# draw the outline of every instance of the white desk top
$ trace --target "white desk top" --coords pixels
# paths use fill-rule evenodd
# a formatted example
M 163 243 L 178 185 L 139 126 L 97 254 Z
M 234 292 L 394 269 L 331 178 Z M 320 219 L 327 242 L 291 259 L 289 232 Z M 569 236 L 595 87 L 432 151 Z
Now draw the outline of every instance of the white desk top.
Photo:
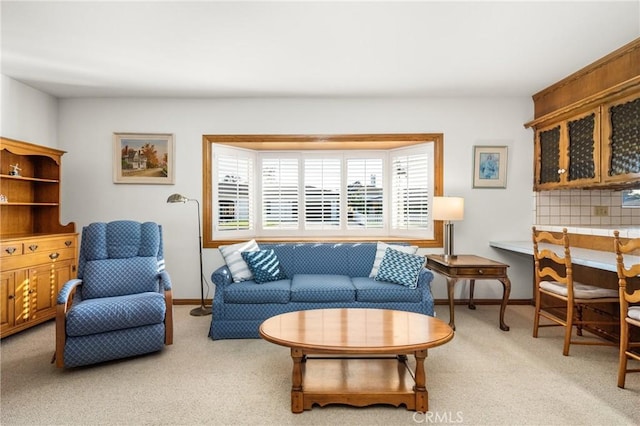
M 571 258 L 573 263 L 589 267 L 613 272 L 617 272 L 615 253 L 603 251 L 572 247 L 571 250 Z M 490 241 L 489 245 L 492 247 L 533 256 L 533 245 L 532 241 Z M 546 244 L 540 244 L 538 248 L 551 250 L 563 256 L 563 247 L 558 245 Z M 624 256 L 626 266 L 636 263 L 640 263 L 640 256 Z

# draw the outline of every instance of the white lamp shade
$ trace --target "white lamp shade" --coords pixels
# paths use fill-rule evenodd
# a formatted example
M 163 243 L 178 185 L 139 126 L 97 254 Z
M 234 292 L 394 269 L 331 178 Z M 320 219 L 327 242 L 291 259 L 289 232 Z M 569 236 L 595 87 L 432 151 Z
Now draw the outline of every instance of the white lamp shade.
M 461 197 L 444 197 L 438 196 L 433 198 L 433 214 L 432 216 L 433 220 L 444 220 L 446 221 L 463 220 L 464 216 L 464 199 Z

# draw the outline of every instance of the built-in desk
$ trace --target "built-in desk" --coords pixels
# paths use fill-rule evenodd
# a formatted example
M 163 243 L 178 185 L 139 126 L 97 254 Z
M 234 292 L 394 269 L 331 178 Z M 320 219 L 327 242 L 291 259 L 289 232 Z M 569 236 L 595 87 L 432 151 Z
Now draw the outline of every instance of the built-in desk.
M 611 251 L 589 249 L 581 247 L 571 246 L 571 256 L 573 267 L 573 276 L 575 281 L 612 289 L 618 289 L 618 282 L 615 253 L 613 251 L 613 238 L 611 238 Z M 533 240 L 526 241 L 493 241 L 489 243 L 491 247 L 531 256 L 532 268 L 532 295 L 535 284 L 533 276 Z M 609 310 L 585 313 L 585 320 L 587 315 L 597 315 L 601 321 L 605 317 L 610 318 L 619 316 L 618 308 L 611 306 Z M 548 249 L 563 255 L 563 247 L 559 245 L 547 244 L 540 244 L 539 249 Z M 627 280 L 628 290 L 634 290 L 640 288 L 640 278 Z M 613 328 L 604 331 L 604 337 L 616 340 L 620 331 Z M 625 256 L 625 265 L 640 263 L 640 256 Z M 595 237 L 601 239 L 593 246 L 602 246 L 602 239 L 607 237 Z M 608 243 L 603 246 L 608 247 Z M 543 300 L 543 309 L 545 304 Z M 584 244 L 584 240 L 580 242 Z
M 615 252 L 611 252 L 581 248 L 577 247 L 571 247 L 571 255 L 572 263 L 583 266 L 616 273 L 616 263 Z M 529 241 L 492 241 L 488 244 L 492 247 L 533 256 L 533 243 L 530 239 Z M 540 249 L 548 249 L 556 252 L 560 255 L 563 255 L 563 246 L 548 244 L 539 244 Z M 640 263 L 640 256 L 625 256 L 625 263 L 629 264 Z

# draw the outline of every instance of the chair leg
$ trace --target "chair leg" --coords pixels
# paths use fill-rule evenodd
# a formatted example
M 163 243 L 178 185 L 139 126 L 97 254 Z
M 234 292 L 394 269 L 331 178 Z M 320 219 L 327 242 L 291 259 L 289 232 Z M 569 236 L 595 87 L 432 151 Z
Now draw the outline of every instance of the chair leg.
M 574 308 L 573 303 L 567 303 L 567 314 L 565 332 L 563 351 L 563 356 L 568 356 L 569 352 L 572 330 L 573 324 Z
M 533 337 L 536 338 L 538 337 L 538 333 L 540 316 L 540 292 L 536 290 L 535 305 L 534 320 L 533 333 Z
M 577 335 L 579 336 L 583 336 L 583 328 L 582 324 L 583 318 L 583 305 L 577 305 Z
M 629 328 L 627 323 L 624 318 L 621 318 L 620 348 L 619 353 L 619 359 L 618 380 L 617 387 L 624 388 L 625 384 L 627 365 L 628 358 L 625 351 L 629 350 Z

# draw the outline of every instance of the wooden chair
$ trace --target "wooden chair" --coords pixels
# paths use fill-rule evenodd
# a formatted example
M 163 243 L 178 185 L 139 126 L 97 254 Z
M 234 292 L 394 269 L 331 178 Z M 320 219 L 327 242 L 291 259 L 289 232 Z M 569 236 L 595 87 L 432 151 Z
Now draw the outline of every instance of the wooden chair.
M 618 303 L 618 291 L 585 284 L 574 281 L 569 240 L 567 229 L 563 229 L 562 238 L 555 238 L 550 232 L 538 231 L 533 227 L 534 268 L 535 284 L 535 312 L 533 332 L 533 337 L 537 339 L 539 327 L 558 326 L 565 326 L 563 355 L 568 356 L 570 344 L 597 345 L 617 346 L 617 344 L 603 340 L 572 340 L 573 327 L 577 326 L 577 335 L 582 337 L 583 325 L 618 325 L 620 321 L 583 320 L 583 306 L 588 305 L 607 303 Z M 544 308 L 552 310 L 541 310 L 541 298 L 543 294 L 563 303 L 558 306 L 549 306 Z M 553 322 L 549 324 L 540 324 L 540 316 Z M 558 254 L 548 244 L 556 245 L 555 250 L 563 249 L 563 255 Z M 567 313 L 564 316 L 553 314 L 559 310 Z M 540 245 L 546 243 L 544 247 Z
M 630 358 L 640 361 L 640 356 L 636 353 L 631 352 L 631 348 L 636 347 L 640 347 L 640 342 L 631 342 L 629 330 L 629 326 L 635 326 L 640 328 L 640 288 L 631 293 L 627 293 L 627 278 L 640 277 L 640 259 L 636 254 L 634 261 L 638 262 L 631 265 L 627 268 L 624 262 L 624 256 L 629 256 L 632 252 L 640 253 L 640 238 L 636 238 L 629 240 L 625 245 L 621 242 L 618 231 L 614 231 L 614 241 L 617 265 L 617 272 L 619 280 L 620 319 L 620 345 L 618 379 L 618 387 L 624 388 L 625 383 L 626 373 L 635 372 L 640 372 L 640 369 L 627 369 L 627 360 Z M 637 306 L 630 306 L 630 304 L 637 304 Z

